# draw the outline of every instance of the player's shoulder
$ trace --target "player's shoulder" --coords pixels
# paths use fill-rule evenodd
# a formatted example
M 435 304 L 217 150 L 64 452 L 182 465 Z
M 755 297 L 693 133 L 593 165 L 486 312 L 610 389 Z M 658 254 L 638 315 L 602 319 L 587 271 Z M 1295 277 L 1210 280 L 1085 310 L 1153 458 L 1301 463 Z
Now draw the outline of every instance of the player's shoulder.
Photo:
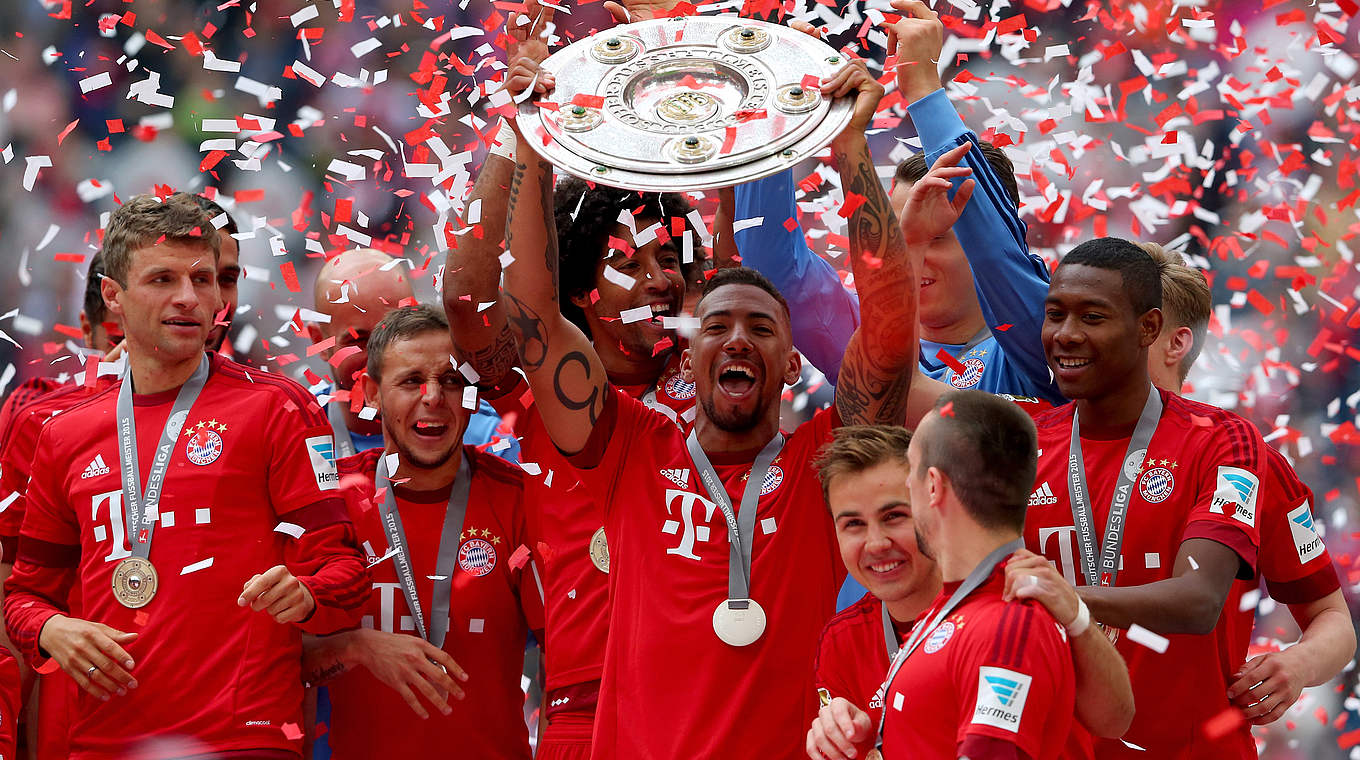
M 1042 435 L 1045 431 L 1061 430 L 1070 432 L 1070 428 L 1075 402 L 1071 402 L 1055 407 L 1037 401 L 1032 404 L 1016 403 L 1030 415 L 1038 432 Z
M 1258 452 L 1270 447 L 1264 443 L 1259 430 L 1252 422 L 1233 412 L 1210 404 L 1168 393 L 1164 395 L 1163 423 L 1170 422 L 1175 429 L 1182 449 L 1188 452 L 1207 452 L 1221 449 L 1226 446 L 1230 451 L 1242 452 L 1253 460 L 1259 460 Z
M 464 456 L 468 457 L 470 465 L 474 478 L 486 478 L 497 486 L 517 490 L 523 490 L 526 474 L 522 468 L 488 452 L 482 451 L 473 446 L 463 445 Z
M 364 474 L 376 471 L 377 459 L 384 451 L 380 448 L 373 448 L 350 455 L 336 460 L 336 469 L 342 475 Z
M 24 408 L 26 415 L 43 425 L 49 436 L 60 436 L 71 432 L 82 438 L 89 436 L 91 424 L 106 421 L 112 426 L 114 408 L 121 382 L 114 382 L 103 388 L 82 394 L 83 386 L 71 389 L 60 396 L 50 395 L 35 400 Z M 61 410 L 61 414 L 51 415 L 54 410 Z
M 831 617 L 824 626 L 824 636 L 830 632 L 847 629 L 864 624 L 865 620 L 881 621 L 881 612 L 882 602 L 867 591 L 860 599 L 848 606 Z
M 300 410 L 313 409 L 317 407 L 316 398 L 307 388 L 296 381 L 281 374 L 261 369 L 248 367 L 231 359 L 217 354 L 214 359 L 215 372 L 224 383 L 242 391 L 260 395 L 260 399 L 267 399 L 271 402 L 286 406 L 290 403 Z
M 1019 600 L 1005 601 L 998 595 L 989 594 L 978 601 L 956 626 L 958 631 L 976 647 L 980 647 L 985 657 L 992 662 L 1017 664 L 1042 646 L 1060 646 L 1066 651 L 1064 638 L 1059 626 L 1048 610 L 1035 600 Z

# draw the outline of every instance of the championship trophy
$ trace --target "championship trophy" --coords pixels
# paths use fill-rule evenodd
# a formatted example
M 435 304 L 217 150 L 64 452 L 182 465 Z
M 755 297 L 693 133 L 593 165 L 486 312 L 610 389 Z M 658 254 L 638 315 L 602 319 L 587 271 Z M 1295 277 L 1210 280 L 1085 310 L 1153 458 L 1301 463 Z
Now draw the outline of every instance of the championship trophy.
M 727 16 L 695 16 L 657 19 L 621 25 L 577 41 L 547 58 L 540 67 L 555 76 L 556 86 L 545 100 L 527 99 L 519 104 L 522 129 L 534 148 L 563 171 L 603 185 L 643 191 L 672 192 L 716 188 L 747 182 L 776 173 L 824 148 L 850 121 L 853 98 L 823 98 L 817 83 L 840 69 L 846 61 L 839 52 L 812 36 L 776 24 Z

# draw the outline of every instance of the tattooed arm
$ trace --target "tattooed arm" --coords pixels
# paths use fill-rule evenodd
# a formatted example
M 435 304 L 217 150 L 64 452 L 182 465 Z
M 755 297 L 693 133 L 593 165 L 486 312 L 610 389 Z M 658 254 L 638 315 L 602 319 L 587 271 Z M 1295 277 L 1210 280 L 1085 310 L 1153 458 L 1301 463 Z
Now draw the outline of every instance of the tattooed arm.
M 556 447 L 568 455 L 583 450 L 603 408 L 608 386 L 604 367 L 586 335 L 560 313 L 558 298 L 558 247 L 553 207 L 553 166 L 531 150 L 537 134 L 525 139 L 516 123 L 518 155 L 509 190 L 506 236 L 513 261 L 505 268 L 504 288 L 510 328 L 519 349 L 520 363 L 527 376 L 537 409 Z M 532 61 L 520 58 L 507 75 L 507 87 L 514 91 L 524 90 L 538 69 Z M 548 74 L 540 74 L 537 82 L 550 88 L 554 82 Z
M 916 372 L 918 337 L 917 315 L 918 267 L 911 258 L 887 196 L 877 176 L 864 135 L 884 90 L 869 74 L 862 61 L 852 61 L 821 87 L 825 95 L 838 96 L 856 91 L 852 121 L 832 143 L 832 152 L 838 168 L 847 204 L 854 206 L 848 222 L 851 266 L 860 301 L 861 320 L 846 347 L 834 398 L 843 424 L 903 424 L 907 416 L 908 393 Z

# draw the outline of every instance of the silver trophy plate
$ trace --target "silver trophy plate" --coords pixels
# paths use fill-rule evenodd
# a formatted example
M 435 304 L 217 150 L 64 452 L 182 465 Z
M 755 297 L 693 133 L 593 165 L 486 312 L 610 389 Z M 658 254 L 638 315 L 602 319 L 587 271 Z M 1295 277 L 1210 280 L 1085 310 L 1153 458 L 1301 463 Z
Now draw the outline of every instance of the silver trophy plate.
M 567 46 L 543 61 L 542 68 L 556 76 L 556 87 L 543 102 L 532 97 L 520 103 L 521 128 L 536 150 L 565 172 L 605 185 L 644 191 L 687 191 L 729 186 L 769 176 L 821 150 L 850 122 L 853 98 L 826 99 L 808 77 L 827 78 L 845 65 L 844 56 L 820 40 L 780 25 L 728 16 L 694 16 L 651 20 L 618 26 Z

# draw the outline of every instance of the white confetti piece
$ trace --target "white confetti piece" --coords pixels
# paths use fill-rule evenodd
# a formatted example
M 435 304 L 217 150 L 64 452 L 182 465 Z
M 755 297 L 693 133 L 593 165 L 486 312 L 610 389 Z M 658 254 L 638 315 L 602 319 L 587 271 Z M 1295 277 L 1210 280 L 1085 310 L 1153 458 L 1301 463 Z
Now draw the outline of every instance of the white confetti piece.
M 359 58 L 381 47 L 380 41 L 375 38 L 371 37 L 351 46 L 350 51 L 355 58 Z
M 203 66 L 204 70 L 232 73 L 239 73 L 241 66 L 240 62 L 220 59 L 215 56 L 211 50 L 205 48 Z
M 755 217 L 741 220 L 737 220 L 733 222 L 733 234 L 749 228 L 761 226 L 764 222 L 764 217 Z
M 389 477 L 393 476 L 398 472 L 399 464 L 399 457 L 397 453 L 393 452 L 384 456 Z
M 347 181 L 354 182 L 364 180 L 366 176 L 366 171 L 364 167 L 338 159 L 333 159 L 327 168 L 327 171 L 338 175 Z
M 82 94 L 86 93 L 112 85 L 112 80 L 109 72 L 102 72 L 79 80 L 79 84 Z
M 299 525 L 287 522 L 280 522 L 274 529 L 275 532 L 283 533 L 290 536 L 295 539 L 299 539 L 305 533 L 305 529 Z
M 210 557 L 204 560 L 183 567 L 180 574 L 185 575 L 209 568 L 213 565 L 213 558 Z
M 463 408 L 474 411 L 478 408 L 477 393 L 477 387 L 473 385 L 463 387 L 462 402 Z
M 306 22 L 314 19 L 319 16 L 319 10 L 313 5 L 309 5 L 300 9 L 289 17 L 290 21 L 295 28 Z
M 636 279 L 629 275 L 623 273 L 611 266 L 606 265 L 603 269 L 603 275 L 606 280 L 615 285 L 625 290 L 632 290 L 636 285 Z
M 19 492 L 13 492 L 0 502 L 0 513 L 2 513 L 9 508 L 9 507 L 19 496 Z M 13 365 L 8 366 L 9 374 L 13 375 Z
M 295 60 L 291 67 L 295 75 L 312 85 L 319 88 L 325 83 L 326 79 L 323 75 L 300 61 Z
M 49 168 L 53 166 L 50 156 L 48 155 L 25 157 L 26 165 L 22 181 L 24 189 L 31 192 L 36 181 L 40 170 L 43 168 Z
M 1168 639 L 1134 623 L 1127 631 L 1127 639 L 1148 648 L 1160 654 L 1165 653 L 1169 642 Z
M 623 324 L 629 324 L 650 319 L 654 315 L 650 306 L 643 306 L 620 311 L 620 318 Z M 606 266 L 606 270 L 610 269 Z

